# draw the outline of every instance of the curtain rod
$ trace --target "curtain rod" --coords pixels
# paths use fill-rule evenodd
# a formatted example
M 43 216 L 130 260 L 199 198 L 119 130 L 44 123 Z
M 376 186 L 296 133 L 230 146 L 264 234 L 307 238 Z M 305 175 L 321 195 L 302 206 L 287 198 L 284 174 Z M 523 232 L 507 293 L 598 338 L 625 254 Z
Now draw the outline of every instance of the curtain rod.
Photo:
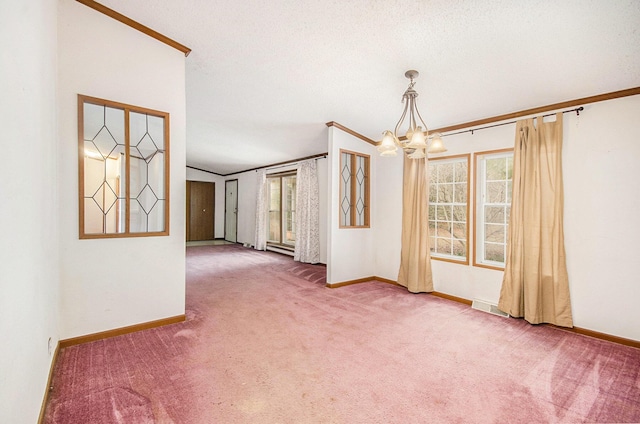
M 485 126 L 477 128 L 465 130 L 460 131 L 452 133 L 444 134 L 440 137 L 443 137 L 460 134 L 469 132 L 473 135 L 474 131 L 476 131 L 496 127 L 513 124 L 518 122 L 518 120 L 510 121 L 492 125 Z M 580 107 L 559 112 L 551 113 L 542 115 L 542 117 L 554 116 L 558 113 L 569 113 L 575 111 L 577 116 L 579 116 L 580 112 L 584 110 L 584 107 L 580 106 Z
M 276 166 L 268 167 L 264 168 L 265 171 L 276 169 L 283 167 L 291 166 L 299 164 L 301 160 L 297 160 L 299 161 L 296 161 Z M 326 153 L 323 155 L 317 156 L 306 160 L 308 160 L 313 159 L 317 161 L 319 159 L 323 159 L 327 157 Z M 257 173 L 258 169 L 256 169 Z

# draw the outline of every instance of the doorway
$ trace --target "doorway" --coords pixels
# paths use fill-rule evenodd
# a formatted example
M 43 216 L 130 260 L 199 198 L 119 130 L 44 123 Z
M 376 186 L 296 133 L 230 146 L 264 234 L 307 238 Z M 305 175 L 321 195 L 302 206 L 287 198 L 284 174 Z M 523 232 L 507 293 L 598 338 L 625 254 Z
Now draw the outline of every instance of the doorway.
M 225 183 L 225 240 L 233 243 L 237 242 L 237 222 L 238 200 L 238 179 L 228 180 Z
M 214 223 L 215 211 L 215 183 L 209 182 L 187 181 L 186 219 L 186 241 L 194 241 L 213 240 L 215 237 L 215 227 Z

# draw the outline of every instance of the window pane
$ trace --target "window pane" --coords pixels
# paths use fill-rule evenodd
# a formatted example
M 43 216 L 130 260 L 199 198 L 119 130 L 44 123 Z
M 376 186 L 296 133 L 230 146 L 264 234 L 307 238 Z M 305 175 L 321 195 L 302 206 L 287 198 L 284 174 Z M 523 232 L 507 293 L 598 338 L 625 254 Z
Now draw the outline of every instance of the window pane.
M 442 164 L 438 164 L 437 181 L 438 183 L 442 183 L 453 182 L 453 163 L 444 163 Z
M 506 182 L 501 181 L 499 182 L 487 182 L 486 187 L 486 203 L 504 203 L 506 200 Z
M 351 220 L 351 154 L 345 153 L 341 153 L 341 177 L 340 179 L 342 196 L 340 200 L 340 225 L 344 226 L 348 226 L 352 225 Z
M 466 222 L 467 220 L 467 207 L 465 206 L 453 206 L 453 216 L 452 221 L 459 222 Z
M 451 238 L 451 224 L 448 222 L 438 222 L 437 225 L 437 236 L 440 237 L 444 237 Z
M 455 240 L 454 238 L 452 245 L 453 252 L 451 253 L 455 256 L 462 257 L 466 257 L 466 242 L 463 240 Z
M 356 216 L 356 220 L 355 225 L 360 226 L 365 225 L 365 211 L 366 179 L 367 177 L 366 172 L 365 157 L 360 156 L 356 156 L 356 170 L 355 174 L 356 184 L 356 196 L 355 200 Z
M 504 157 L 486 159 L 486 181 L 499 180 L 505 180 L 507 175 L 506 172 L 506 161 Z
M 455 193 L 453 201 L 456 203 L 462 203 L 466 204 L 467 202 L 467 184 L 465 183 L 457 183 L 459 184 L 455 184 Z
M 501 206 L 485 206 L 485 212 L 484 217 L 486 223 L 494 223 L 505 224 L 505 207 Z
M 453 203 L 453 184 L 438 184 L 438 188 L 437 201 L 439 203 Z
M 504 243 L 505 241 L 505 226 L 503 225 L 489 224 L 485 224 L 485 241 L 491 242 Z
M 281 194 L 280 187 L 280 178 L 268 178 L 268 188 L 269 192 L 268 195 L 269 207 L 268 211 L 269 217 L 269 228 L 268 241 L 280 243 L 281 228 L 280 223 L 281 218 L 280 211 Z
M 484 259 L 488 261 L 500 262 L 504 263 L 505 258 L 504 249 L 504 245 L 502 244 L 485 243 L 484 250 L 485 255 Z
M 452 214 L 451 209 L 452 211 L 452 206 L 442 206 L 438 205 L 436 210 L 437 212 L 437 218 L 438 220 L 449 221 L 451 218 Z
M 453 237 L 457 239 L 460 239 L 465 240 L 466 238 L 466 224 L 462 223 L 454 223 L 453 226 Z
M 437 201 L 437 186 L 434 184 L 430 184 L 429 191 L 429 203 L 432 203 Z
M 428 219 L 431 220 L 435 220 L 435 205 L 431 205 L 431 203 L 428 208 Z
M 452 251 L 451 246 L 452 248 L 451 240 L 447 238 L 442 238 L 438 237 L 437 240 L 436 252 L 448 255 L 452 255 Z
M 467 182 L 468 166 L 466 159 L 465 161 L 461 161 L 455 162 L 455 173 L 454 180 L 457 182 Z
M 282 236 L 283 241 L 282 242 L 286 244 L 295 244 L 295 212 L 296 200 L 295 196 L 296 194 L 296 176 L 288 176 L 282 178 L 282 183 L 284 191 L 283 196 L 283 220 L 282 225 L 284 229 L 284 232 Z
M 429 221 L 428 227 L 429 231 L 429 235 L 432 237 L 435 237 L 436 233 L 436 222 L 434 221 Z

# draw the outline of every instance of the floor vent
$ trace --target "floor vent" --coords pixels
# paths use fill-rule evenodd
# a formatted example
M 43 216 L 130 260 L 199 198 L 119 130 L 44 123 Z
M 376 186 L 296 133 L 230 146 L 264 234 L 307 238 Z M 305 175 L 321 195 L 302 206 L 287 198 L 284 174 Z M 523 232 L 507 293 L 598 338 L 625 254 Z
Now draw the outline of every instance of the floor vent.
M 472 303 L 472 308 L 478 310 L 496 315 L 504 317 L 508 317 L 510 315 L 498 309 L 496 305 L 489 303 L 485 301 L 474 299 Z

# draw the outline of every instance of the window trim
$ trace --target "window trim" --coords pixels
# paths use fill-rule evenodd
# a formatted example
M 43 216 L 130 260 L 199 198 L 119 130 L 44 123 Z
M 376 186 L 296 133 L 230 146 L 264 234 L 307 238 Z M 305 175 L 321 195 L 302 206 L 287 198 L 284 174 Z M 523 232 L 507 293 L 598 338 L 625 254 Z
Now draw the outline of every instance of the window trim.
M 292 244 L 285 243 L 282 241 L 283 237 L 283 231 L 285 231 L 285 227 L 283 224 L 283 203 L 284 189 L 283 178 L 292 176 L 296 177 L 296 185 L 297 183 L 297 170 L 292 170 L 266 175 L 266 180 L 278 178 L 280 185 L 280 207 L 279 211 L 280 233 L 280 242 L 269 241 L 268 238 L 270 228 L 267 225 L 267 234 L 266 245 L 274 247 L 294 251 L 295 247 L 295 242 Z M 270 203 L 270 195 L 266 200 Z M 267 207 L 267 209 L 267 214 L 269 211 Z
M 466 254 L 465 259 L 461 260 L 454 259 L 453 257 L 447 256 L 434 256 L 434 252 L 430 252 L 431 259 L 447 262 L 458 264 L 466 265 L 468 266 L 470 262 L 469 258 L 471 253 L 469 236 L 470 232 L 470 212 L 471 178 L 472 173 L 471 170 L 471 153 L 466 153 L 464 154 L 459 154 L 434 158 L 429 158 L 427 162 L 427 166 L 431 161 L 452 160 L 462 158 L 466 158 L 467 164 L 467 183 L 466 210 L 466 221 L 465 225 L 466 235 Z M 427 229 L 428 237 L 431 237 L 429 233 L 429 222 L 427 222 Z M 431 185 L 431 181 L 429 181 L 429 190 Z M 427 168 L 428 175 L 430 174 Z
M 371 156 L 363 153 L 344 149 L 340 149 L 339 154 L 339 175 L 340 186 L 338 202 L 338 229 L 357 229 L 370 228 L 370 160 Z M 340 213 L 341 215 L 341 201 L 343 197 L 343 186 L 341 178 L 343 165 L 342 159 L 343 153 L 351 155 L 351 178 L 350 189 L 351 193 L 356 193 L 356 187 L 357 181 L 355 177 L 357 157 L 362 157 L 365 161 L 365 173 L 364 224 L 362 225 L 345 225 L 341 224 Z M 356 222 L 356 209 L 351 203 L 349 206 L 350 222 Z
M 514 148 L 503 148 L 505 149 L 500 149 L 477 152 L 474 152 L 474 175 L 475 179 L 474 184 L 473 226 L 474 230 L 473 245 L 473 258 L 472 265 L 476 267 L 501 271 L 504 271 L 505 267 L 503 266 L 493 265 L 484 263 L 477 260 L 478 254 L 479 252 L 478 243 L 485 241 L 478 238 L 479 231 L 478 223 L 479 217 L 478 208 L 483 204 L 479 197 L 482 191 L 479 188 L 480 184 L 484 181 L 484 178 L 480 178 L 478 174 L 480 170 L 479 164 L 479 160 L 483 157 L 491 155 L 500 154 L 511 153 L 513 158 Z
M 89 96 L 78 94 L 77 99 L 78 127 L 78 181 L 79 239 L 97 239 L 166 236 L 170 236 L 170 113 Z M 85 214 L 84 203 L 85 197 L 84 188 L 85 182 L 84 161 L 85 157 L 84 146 L 84 103 L 124 110 L 125 151 L 127 172 L 126 176 L 125 209 L 125 231 L 121 233 L 85 233 Z M 164 168 L 164 184 L 165 194 L 164 217 L 164 230 L 151 232 L 131 232 L 129 224 L 130 218 L 130 188 L 129 179 L 131 166 L 129 148 L 130 144 L 129 135 L 129 116 L 131 112 L 155 116 L 164 119 Z

